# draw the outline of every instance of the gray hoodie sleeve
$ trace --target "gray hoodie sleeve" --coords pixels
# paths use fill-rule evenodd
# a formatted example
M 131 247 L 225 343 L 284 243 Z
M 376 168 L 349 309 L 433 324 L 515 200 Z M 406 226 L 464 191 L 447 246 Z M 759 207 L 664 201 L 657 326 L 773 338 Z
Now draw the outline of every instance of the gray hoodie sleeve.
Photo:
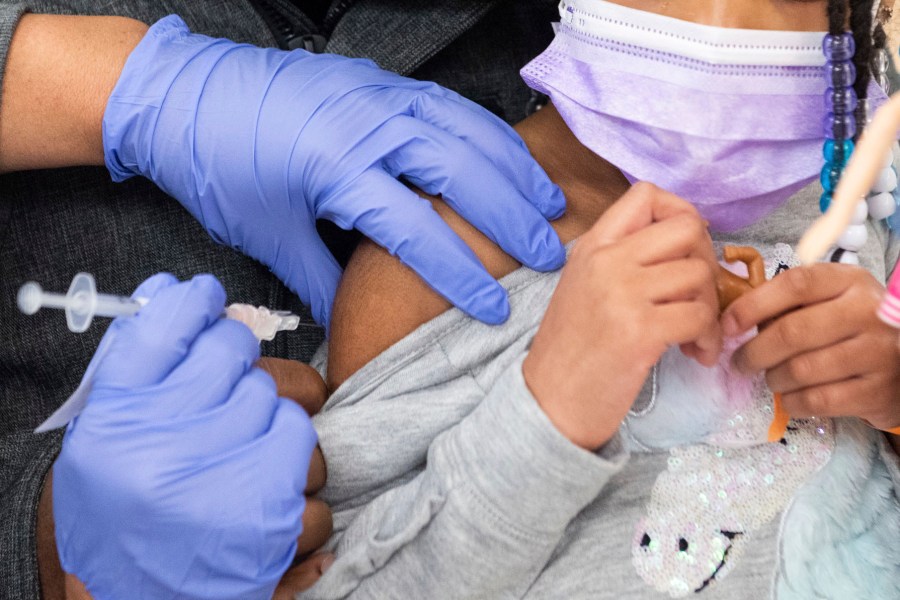
M 620 470 L 628 458 L 618 437 L 595 454 L 577 447 L 557 431 L 527 389 L 521 371 L 523 355 L 506 369 L 476 408 L 458 424 L 437 437 L 429 448 L 426 469 L 412 480 L 377 497 L 356 515 L 336 545 L 337 560 L 314 587 L 299 598 L 424 598 L 447 597 L 486 598 L 521 597 L 540 573 L 572 519 L 599 494 L 611 476 Z

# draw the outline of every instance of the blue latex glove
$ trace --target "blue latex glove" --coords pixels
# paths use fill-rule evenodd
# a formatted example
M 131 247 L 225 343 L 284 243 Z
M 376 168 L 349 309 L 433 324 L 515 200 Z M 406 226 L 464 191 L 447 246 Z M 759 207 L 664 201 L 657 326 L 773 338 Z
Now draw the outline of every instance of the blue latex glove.
M 53 505 L 57 544 L 63 570 L 80 578 L 95 600 L 182 598 L 191 599 L 269 599 L 295 554 L 304 506 L 304 488 L 316 435 L 307 416 L 294 402 L 277 397 L 272 377 L 253 366 L 259 355 L 259 343 L 244 324 L 221 318 L 226 295 L 216 279 L 204 275 L 182 284 L 169 275 L 158 275 L 143 283 L 134 294 L 151 300 L 135 317 L 115 319 L 106 335 L 111 346 L 99 364 L 85 410 L 70 424 L 53 471 Z
M 565 261 L 564 249 L 546 219 L 560 217 L 566 205 L 562 194 L 531 157 L 521 139 L 506 124 L 477 105 L 433 83 L 422 83 L 381 70 L 371 61 L 260 48 L 190 33 L 181 19 L 171 15 L 156 23 L 133 51 L 108 102 L 102 125 L 106 165 L 116 182 L 138 174 L 146 176 L 185 206 L 217 240 L 263 262 L 309 305 L 317 322 L 327 324 L 341 270 L 315 231 L 315 219 L 328 219 L 345 229 L 356 228 L 410 266 L 439 293 L 466 312 L 488 323 L 504 322 L 510 312 L 505 292 L 426 202 L 394 178 L 401 175 L 430 194 L 439 194 L 461 215 L 520 262 L 538 270 L 558 269 Z

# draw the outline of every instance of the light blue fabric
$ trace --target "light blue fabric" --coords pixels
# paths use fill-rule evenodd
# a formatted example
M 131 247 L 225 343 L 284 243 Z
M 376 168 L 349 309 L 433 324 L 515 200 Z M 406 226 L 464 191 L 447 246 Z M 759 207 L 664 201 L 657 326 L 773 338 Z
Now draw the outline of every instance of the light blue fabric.
M 306 414 L 293 402 L 278 397 L 272 378 L 253 365 L 259 357 L 259 344 L 247 326 L 221 317 L 226 296 L 222 287 L 212 276 L 200 276 L 181 284 L 168 274 L 149 278 L 135 293 L 151 300 L 136 316 L 114 320 L 106 336 L 114 335 L 108 353 L 100 360 L 85 410 L 70 424 L 53 471 L 53 502 L 56 538 L 62 568 L 82 580 L 95 600 L 152 599 L 171 598 L 221 600 L 267 600 L 294 557 L 301 528 L 307 472 L 317 437 Z
M 562 193 L 530 156 L 518 135 L 505 123 L 477 105 L 437 85 L 415 81 L 381 70 L 372 61 L 260 48 L 190 33 L 182 19 L 171 15 L 157 22 L 133 51 L 108 102 L 103 121 L 105 163 L 116 182 L 143 174 L 181 202 L 216 239 L 264 263 L 308 305 L 319 324 L 327 324 L 341 270 L 316 232 L 315 219 L 328 219 L 345 229 L 356 228 L 400 258 L 454 304 L 481 320 L 496 324 L 508 318 L 507 295 L 467 247 L 422 199 L 394 178 L 401 176 L 428 192 L 441 195 L 458 213 L 523 263 L 541 271 L 560 267 L 565 251 L 545 217 L 556 218 L 566 208 Z

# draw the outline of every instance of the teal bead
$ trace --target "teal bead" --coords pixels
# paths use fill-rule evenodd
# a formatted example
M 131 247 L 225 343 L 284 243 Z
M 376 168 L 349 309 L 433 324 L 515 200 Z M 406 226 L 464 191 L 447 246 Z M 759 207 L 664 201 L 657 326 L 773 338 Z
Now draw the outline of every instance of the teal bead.
M 825 191 L 829 193 L 833 192 L 837 186 L 842 170 L 842 166 L 837 166 L 830 162 L 826 162 L 822 169 L 820 176 L 820 182 Z
M 820 197 L 819 203 L 821 212 L 824 213 L 828 210 L 832 198 L 832 194 L 826 190 Z
M 843 162 L 846 163 L 855 148 L 854 143 L 852 139 L 837 140 L 827 139 L 823 147 L 823 155 L 825 160 L 834 164 L 835 158 L 836 150 L 842 149 Z

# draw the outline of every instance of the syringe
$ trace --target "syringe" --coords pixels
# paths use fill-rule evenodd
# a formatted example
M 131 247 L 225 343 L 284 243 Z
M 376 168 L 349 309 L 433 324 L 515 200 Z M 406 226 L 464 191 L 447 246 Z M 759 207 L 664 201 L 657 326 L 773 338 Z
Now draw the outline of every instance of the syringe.
M 90 274 L 82 272 L 75 276 L 66 294 L 47 292 L 36 282 L 26 282 L 20 289 L 17 295 L 17 304 L 22 312 L 29 315 L 35 314 L 41 307 L 61 309 L 65 311 L 68 328 L 73 332 L 80 333 L 87 330 L 95 316 L 114 318 L 124 316 L 133 316 L 148 303 L 148 299 L 140 297 L 133 298 L 121 296 L 97 293 L 94 277 Z M 261 306 L 257 307 L 243 304 L 232 304 L 224 310 L 222 317 L 240 321 L 247 325 L 259 340 L 272 340 L 279 331 L 297 330 L 301 319 L 288 311 L 273 311 Z
M 65 310 L 68 328 L 73 332 L 80 333 L 87 330 L 95 316 L 110 317 L 132 316 L 150 302 L 147 298 L 97 294 L 95 280 L 91 274 L 82 272 L 75 276 L 66 294 L 47 292 L 36 282 L 26 282 L 17 293 L 17 304 L 22 312 L 29 315 L 34 314 L 43 307 Z M 287 311 L 272 311 L 262 306 L 257 307 L 234 303 L 225 308 L 221 317 L 242 322 L 249 327 L 255 337 L 261 341 L 272 340 L 278 332 L 296 330 L 300 323 L 300 317 Z M 106 334 L 78 388 L 35 432 L 40 433 L 65 426 L 82 411 L 93 384 L 94 370 L 111 346 L 116 332 Z
M 31 281 L 22 285 L 17 296 L 17 304 L 21 311 L 28 315 L 36 314 L 41 307 L 61 309 L 65 310 L 68 328 L 73 332 L 80 333 L 87 330 L 95 316 L 114 318 L 121 316 L 133 316 L 147 303 L 147 298 L 134 298 L 105 294 L 97 294 L 95 280 L 91 274 L 81 272 L 74 277 L 66 295 L 44 291 L 38 283 Z

